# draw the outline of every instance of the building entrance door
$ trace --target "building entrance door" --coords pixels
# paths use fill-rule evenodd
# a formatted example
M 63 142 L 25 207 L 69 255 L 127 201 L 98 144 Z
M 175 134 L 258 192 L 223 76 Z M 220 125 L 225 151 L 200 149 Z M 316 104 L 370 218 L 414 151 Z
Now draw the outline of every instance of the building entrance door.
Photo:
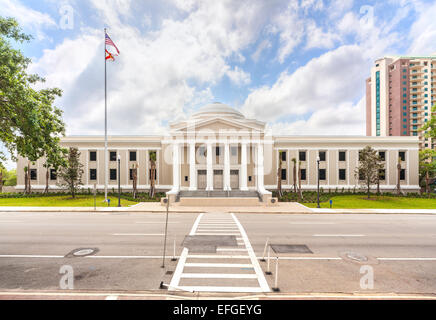
M 239 170 L 231 170 L 230 175 L 230 186 L 232 190 L 239 190 Z
M 198 190 L 205 190 L 207 185 L 207 171 L 205 170 L 200 170 L 198 171 L 197 180 L 197 184 Z
M 222 190 L 223 188 L 223 170 L 214 170 L 214 190 Z

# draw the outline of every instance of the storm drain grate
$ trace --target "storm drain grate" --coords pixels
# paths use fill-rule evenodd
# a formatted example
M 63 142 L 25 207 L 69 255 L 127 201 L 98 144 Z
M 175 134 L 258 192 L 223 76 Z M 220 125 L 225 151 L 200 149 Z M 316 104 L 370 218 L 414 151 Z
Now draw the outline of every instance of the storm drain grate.
M 195 253 L 216 253 L 217 247 L 230 247 L 237 246 L 236 236 L 231 236 L 225 235 L 227 236 L 211 235 L 197 235 L 193 236 L 186 236 L 181 246 L 188 248 L 190 252 Z
M 99 250 L 98 248 L 79 248 L 73 250 L 64 257 L 67 258 L 75 258 L 91 256 L 96 254 L 100 251 Z
M 306 254 L 313 254 L 313 252 L 305 245 L 297 245 L 277 244 L 271 244 L 271 247 L 275 254 L 289 254 L 293 253 Z

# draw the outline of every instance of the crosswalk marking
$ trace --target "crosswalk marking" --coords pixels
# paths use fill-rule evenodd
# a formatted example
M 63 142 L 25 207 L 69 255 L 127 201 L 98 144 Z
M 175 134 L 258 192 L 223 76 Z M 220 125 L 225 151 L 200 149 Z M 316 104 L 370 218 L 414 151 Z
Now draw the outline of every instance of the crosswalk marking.
M 215 214 L 200 214 L 197 218 L 191 230 L 190 236 L 200 235 L 227 236 L 235 236 L 237 241 L 236 246 L 230 247 L 217 248 L 216 254 L 195 254 L 189 253 L 189 248 L 184 248 L 181 255 L 170 284 L 170 290 L 181 290 L 201 292 L 235 292 L 246 293 L 271 292 L 244 229 L 234 214 L 227 216 Z M 235 279 L 231 282 L 233 286 L 221 285 L 223 280 L 217 281 L 220 279 Z M 224 269 L 245 270 L 245 273 L 225 273 Z M 241 260 L 239 261 L 247 260 L 247 263 L 231 263 L 232 260 Z M 207 280 L 208 285 L 198 285 L 202 279 Z M 253 282 L 248 283 L 245 281 L 252 281 L 256 279 L 258 284 L 256 287 Z M 212 261 L 219 258 L 220 263 Z M 218 273 L 217 270 L 223 270 L 223 273 Z M 247 286 L 243 284 L 249 284 L 253 286 Z M 191 282 L 196 279 L 198 282 Z M 216 282 L 217 285 L 212 285 Z

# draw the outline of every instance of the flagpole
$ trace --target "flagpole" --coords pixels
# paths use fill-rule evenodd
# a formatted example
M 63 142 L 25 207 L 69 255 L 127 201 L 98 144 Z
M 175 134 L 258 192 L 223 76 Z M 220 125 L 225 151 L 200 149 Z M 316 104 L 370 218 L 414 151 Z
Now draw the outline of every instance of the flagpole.
M 105 201 L 107 204 L 108 200 L 108 145 L 107 124 L 107 69 L 106 48 L 106 36 L 107 32 L 106 27 L 104 30 L 105 34 L 104 47 L 105 69 L 105 148 L 104 152 L 105 152 L 104 158 L 105 164 L 104 163 L 105 181 Z

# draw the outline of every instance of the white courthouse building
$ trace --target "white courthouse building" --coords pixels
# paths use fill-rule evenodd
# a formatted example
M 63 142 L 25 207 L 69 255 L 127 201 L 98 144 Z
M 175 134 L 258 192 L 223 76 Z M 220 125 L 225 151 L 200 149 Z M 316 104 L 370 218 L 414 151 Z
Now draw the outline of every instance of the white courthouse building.
M 297 173 L 301 168 L 302 190 L 316 190 L 318 178 L 317 171 L 317 160 L 319 156 L 320 164 L 319 176 L 321 187 L 325 190 L 345 190 L 359 188 L 360 184 L 355 174 L 359 159 L 359 151 L 369 145 L 379 152 L 385 164 L 380 185 L 381 191 L 395 191 L 398 173 L 397 166 L 400 158 L 401 166 L 400 177 L 402 190 L 406 192 L 419 192 L 418 152 L 419 138 L 406 136 L 388 137 L 346 136 L 303 136 L 273 135 L 266 127 L 266 123 L 255 119 L 248 119 L 238 111 L 224 104 L 214 103 L 200 109 L 185 121 L 170 123 L 168 134 L 164 136 L 109 136 L 108 162 L 109 192 L 118 188 L 118 171 L 117 157 L 121 158 L 121 187 L 123 191 L 132 190 L 132 169 L 135 164 L 138 168 L 138 191 L 149 190 L 151 181 L 150 152 L 156 152 L 156 190 L 165 191 L 174 199 L 195 194 L 224 195 L 228 196 L 255 193 L 265 201 L 270 201 L 272 191 L 277 189 L 279 161 L 283 162 L 280 176 L 283 189 L 293 189 L 294 179 L 294 159 Z M 84 166 L 84 173 L 82 180 L 85 189 L 92 189 L 96 184 L 99 190 L 103 190 L 105 181 L 104 162 L 104 136 L 99 136 L 63 137 L 61 144 L 65 147 L 77 147 L 81 153 L 81 160 Z M 32 190 L 45 190 L 46 170 L 43 166 L 44 158 L 31 165 L 31 180 Z M 20 158 L 17 165 L 18 181 L 17 191 L 24 190 L 24 168 L 28 163 L 26 159 Z M 58 190 L 56 173 L 50 170 L 50 190 Z

